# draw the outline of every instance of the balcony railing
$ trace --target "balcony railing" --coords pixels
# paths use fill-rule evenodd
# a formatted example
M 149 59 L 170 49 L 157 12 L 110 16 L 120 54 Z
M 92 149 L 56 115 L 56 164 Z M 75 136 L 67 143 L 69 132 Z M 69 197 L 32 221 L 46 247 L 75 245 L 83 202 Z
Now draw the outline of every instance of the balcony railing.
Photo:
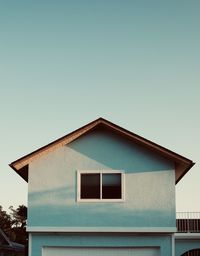
M 176 214 L 176 218 L 177 232 L 188 233 L 200 233 L 200 212 L 177 212 Z

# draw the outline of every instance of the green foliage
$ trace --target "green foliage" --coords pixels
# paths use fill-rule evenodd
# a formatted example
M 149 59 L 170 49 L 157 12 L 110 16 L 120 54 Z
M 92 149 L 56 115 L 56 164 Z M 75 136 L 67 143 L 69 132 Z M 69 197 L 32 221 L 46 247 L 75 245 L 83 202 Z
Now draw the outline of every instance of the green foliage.
M 5 232 L 7 236 L 11 238 L 12 236 L 12 229 L 11 231 L 12 225 L 12 220 L 10 215 L 6 213 L 8 212 L 4 211 L 2 206 L 0 206 L 0 228 Z
M 11 212 L 9 215 L 6 211 L 4 211 L 2 206 L 0 206 L 0 227 L 6 234 L 10 239 L 11 241 L 22 244 L 27 245 L 27 238 L 26 227 L 27 211 L 27 207 L 23 205 L 19 205 L 17 209 L 14 209 L 12 206 L 9 208 Z
M 9 208 L 11 211 L 11 213 L 12 223 L 14 227 L 20 227 L 22 228 L 26 226 L 27 212 L 27 207 L 23 205 L 21 205 L 16 209 L 15 210 L 12 206 Z

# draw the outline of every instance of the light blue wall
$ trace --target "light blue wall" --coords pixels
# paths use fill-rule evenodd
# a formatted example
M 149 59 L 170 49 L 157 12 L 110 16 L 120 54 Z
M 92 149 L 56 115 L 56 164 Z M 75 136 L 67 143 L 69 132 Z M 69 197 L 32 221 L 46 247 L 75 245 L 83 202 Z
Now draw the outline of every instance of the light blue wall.
M 70 144 L 47 154 L 32 162 L 29 167 L 28 226 L 84 227 L 93 227 L 97 226 L 114 227 L 175 227 L 175 188 L 174 165 L 162 157 L 127 140 L 104 130 L 96 130 L 76 140 Z M 125 202 L 117 203 L 77 203 L 77 170 L 107 170 L 111 171 L 116 169 L 125 171 Z
M 140 247 L 145 248 L 152 247 L 156 247 L 160 248 L 160 256 L 168 256 L 172 255 L 171 235 L 159 235 L 151 236 L 145 235 L 141 236 L 133 235 L 113 235 L 103 234 L 99 235 L 95 234 L 84 235 L 78 234 L 54 234 L 50 235 L 40 234 L 33 234 L 31 239 L 32 245 L 31 256 L 42 256 L 41 252 L 43 246 L 50 246 L 81 247 L 115 247 L 115 248 L 119 247 L 123 248 L 124 247 Z
M 176 244 L 175 256 L 180 256 L 185 253 L 189 251 L 190 250 L 195 249 L 199 249 L 200 251 L 200 239 L 191 238 L 189 239 L 176 239 L 175 245 Z

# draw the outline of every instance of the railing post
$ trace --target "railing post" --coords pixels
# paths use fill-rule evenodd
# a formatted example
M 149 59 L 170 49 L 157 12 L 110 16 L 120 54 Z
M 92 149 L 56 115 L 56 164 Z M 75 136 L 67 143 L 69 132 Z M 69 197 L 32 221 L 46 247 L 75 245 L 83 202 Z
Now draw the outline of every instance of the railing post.
M 178 212 L 176 215 L 176 220 L 178 232 L 193 233 L 200 233 L 200 212 Z
M 189 220 L 189 212 L 187 212 L 187 233 L 191 232 L 190 231 Z

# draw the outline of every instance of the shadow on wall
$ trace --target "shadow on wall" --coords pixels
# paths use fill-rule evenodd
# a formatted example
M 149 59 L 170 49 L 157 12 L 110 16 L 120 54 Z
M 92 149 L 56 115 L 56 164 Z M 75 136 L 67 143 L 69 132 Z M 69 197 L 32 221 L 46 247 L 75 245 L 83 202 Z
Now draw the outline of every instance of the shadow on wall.
M 83 136 L 69 144 L 66 146 L 100 163 L 113 169 L 118 169 L 126 170 L 126 172 L 133 172 L 133 166 L 134 168 L 134 172 L 160 171 L 174 168 L 173 163 L 168 161 L 162 156 L 152 152 L 153 151 L 144 148 L 137 144 L 135 144 L 131 141 L 111 132 L 106 129 L 97 129 L 92 132 Z
M 41 192 L 36 192 L 29 194 L 29 221 L 28 226 L 75 226 L 85 227 L 88 226 L 105 226 L 142 227 L 175 227 L 174 217 L 171 210 L 156 211 L 152 210 L 141 210 L 124 208 L 124 203 L 94 203 L 90 204 L 86 203 L 76 203 L 76 201 L 72 195 L 74 195 L 74 188 L 68 188 L 63 187 L 53 191 L 49 190 Z
M 173 169 L 172 163 L 146 149 L 134 144 L 128 140 L 106 130 L 95 130 L 73 142 L 44 159 L 32 166 L 32 190 L 29 190 L 29 221 L 28 226 L 72 226 L 77 227 L 94 226 L 111 226 L 130 227 L 175 227 L 175 211 L 173 173 L 171 170 Z M 102 169 L 106 166 L 109 169 L 125 170 L 126 174 L 126 198 L 125 202 L 115 203 L 77 203 L 76 198 L 77 198 L 76 191 L 77 187 L 76 180 L 76 171 L 82 168 L 91 169 L 94 167 Z M 41 173 L 39 182 L 37 176 Z

